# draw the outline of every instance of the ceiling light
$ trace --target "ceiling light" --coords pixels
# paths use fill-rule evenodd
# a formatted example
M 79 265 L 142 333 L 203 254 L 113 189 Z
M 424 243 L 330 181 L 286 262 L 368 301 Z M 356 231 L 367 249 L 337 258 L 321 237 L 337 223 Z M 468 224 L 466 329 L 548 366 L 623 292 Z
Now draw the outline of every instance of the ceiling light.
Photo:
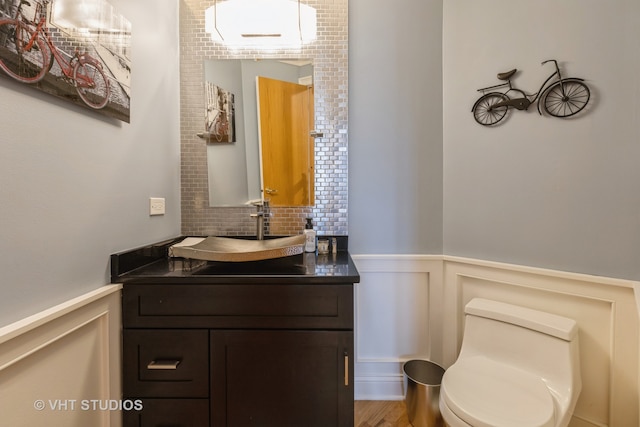
M 206 10 L 205 19 L 205 31 L 210 34 L 213 41 L 232 46 L 278 46 L 282 47 L 297 46 L 311 42 L 316 39 L 316 9 L 304 4 L 297 0 L 216 0 L 214 4 Z

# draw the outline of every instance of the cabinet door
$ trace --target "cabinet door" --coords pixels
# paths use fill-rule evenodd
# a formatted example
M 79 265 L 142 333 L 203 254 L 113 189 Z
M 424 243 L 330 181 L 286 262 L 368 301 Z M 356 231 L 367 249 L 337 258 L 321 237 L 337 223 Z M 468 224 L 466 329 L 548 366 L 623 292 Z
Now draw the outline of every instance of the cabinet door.
M 353 331 L 248 331 L 211 331 L 211 417 L 213 426 L 310 427 L 353 426 Z

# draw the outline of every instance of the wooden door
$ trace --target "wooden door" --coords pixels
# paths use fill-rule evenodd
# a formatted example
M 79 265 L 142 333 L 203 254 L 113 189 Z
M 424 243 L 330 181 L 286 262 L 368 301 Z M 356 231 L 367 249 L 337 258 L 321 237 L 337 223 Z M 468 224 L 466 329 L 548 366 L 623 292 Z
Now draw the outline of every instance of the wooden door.
M 272 206 L 314 206 L 314 141 L 309 132 L 314 128 L 313 101 L 313 88 L 293 83 L 258 76 L 259 133 L 260 140 L 263 194 L 265 199 L 269 199 Z

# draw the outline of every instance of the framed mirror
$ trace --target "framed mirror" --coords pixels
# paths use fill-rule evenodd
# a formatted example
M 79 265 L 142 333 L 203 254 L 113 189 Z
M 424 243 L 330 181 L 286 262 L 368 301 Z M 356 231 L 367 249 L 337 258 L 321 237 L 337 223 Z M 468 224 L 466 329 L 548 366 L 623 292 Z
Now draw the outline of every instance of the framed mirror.
M 298 49 L 235 49 L 212 41 L 205 28 L 205 11 L 213 3 L 196 0 L 182 0 L 180 8 L 180 57 L 181 175 L 182 233 L 186 235 L 255 235 L 257 222 L 250 216 L 257 209 L 253 206 L 230 205 L 226 207 L 211 207 L 209 191 L 209 170 L 207 154 L 211 144 L 198 136 L 203 130 L 203 102 L 205 86 L 204 62 L 214 59 L 238 59 L 313 58 L 314 117 L 316 130 L 323 135 L 314 139 L 314 206 L 272 207 L 266 232 L 273 235 L 296 235 L 303 230 L 306 217 L 312 216 L 318 234 L 347 235 L 348 164 L 348 0 L 303 0 L 317 10 L 317 40 Z M 226 181 L 240 180 L 234 176 Z M 253 164 L 259 164 L 256 157 Z
M 209 201 L 211 207 L 241 206 L 253 201 L 267 199 L 274 206 L 314 206 L 314 138 L 313 61 L 309 59 L 286 59 L 211 59 L 204 61 L 205 99 L 203 105 L 204 116 L 203 135 L 207 142 L 207 154 Z

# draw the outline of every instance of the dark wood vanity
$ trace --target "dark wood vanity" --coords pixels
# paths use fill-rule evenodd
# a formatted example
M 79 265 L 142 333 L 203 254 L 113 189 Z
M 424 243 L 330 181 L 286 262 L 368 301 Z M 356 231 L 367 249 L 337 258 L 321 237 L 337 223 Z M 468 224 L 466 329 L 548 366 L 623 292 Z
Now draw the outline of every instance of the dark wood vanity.
M 353 284 L 359 282 L 359 275 L 347 251 L 327 255 L 303 254 L 286 261 L 299 270 L 298 274 L 289 274 L 281 264 L 273 275 L 268 272 L 268 264 L 247 265 L 246 274 L 236 264 L 229 270 L 210 262 L 195 262 L 179 259 L 170 259 L 164 254 L 169 242 L 137 250 L 142 260 L 138 261 L 133 251 L 112 255 L 112 281 L 123 284 L 123 399 L 141 400 L 143 411 L 123 411 L 124 426 L 164 427 L 241 426 L 307 427 L 353 426 L 354 389 L 353 384 L 354 343 L 353 330 Z

